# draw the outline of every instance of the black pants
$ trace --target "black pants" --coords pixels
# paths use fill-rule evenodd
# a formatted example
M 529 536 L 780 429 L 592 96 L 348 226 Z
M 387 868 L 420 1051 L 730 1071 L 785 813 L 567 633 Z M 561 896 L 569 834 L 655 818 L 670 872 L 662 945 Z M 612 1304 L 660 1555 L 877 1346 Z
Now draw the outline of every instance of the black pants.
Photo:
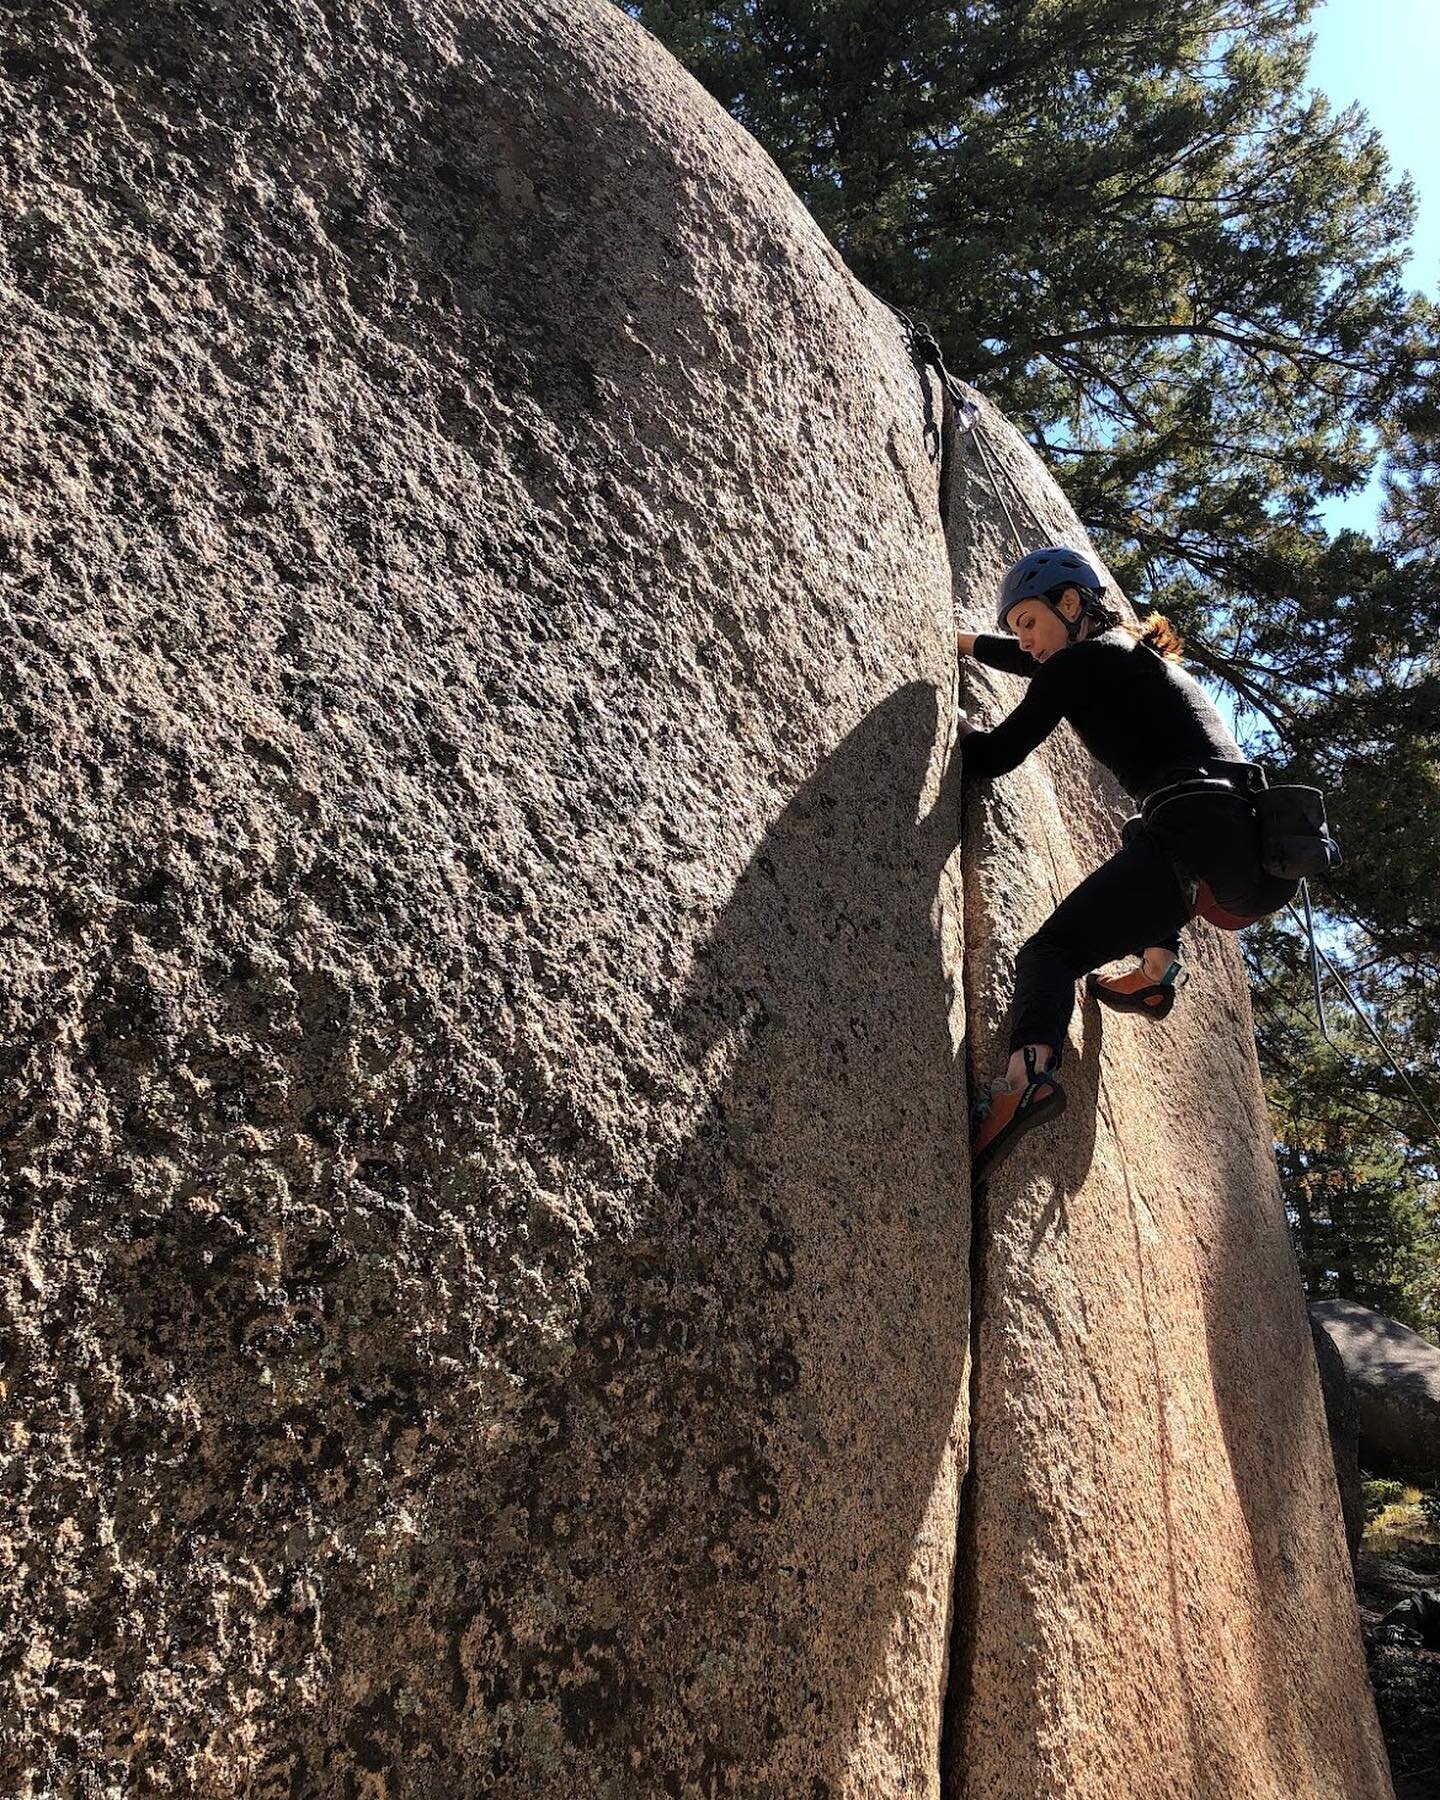
M 1156 809 L 1151 821 L 1128 828 L 1121 849 L 1081 883 L 1018 952 L 1009 1049 L 1040 1042 L 1054 1046 L 1058 1060 L 1063 1051 L 1078 978 L 1111 961 L 1155 945 L 1180 954 L 1180 931 L 1194 913 L 1194 881 L 1206 881 L 1220 907 L 1240 915 L 1262 915 L 1278 909 L 1297 892 L 1297 883 L 1265 874 L 1260 865 L 1259 831 L 1252 804 L 1238 793 L 1203 793 L 1181 796 Z

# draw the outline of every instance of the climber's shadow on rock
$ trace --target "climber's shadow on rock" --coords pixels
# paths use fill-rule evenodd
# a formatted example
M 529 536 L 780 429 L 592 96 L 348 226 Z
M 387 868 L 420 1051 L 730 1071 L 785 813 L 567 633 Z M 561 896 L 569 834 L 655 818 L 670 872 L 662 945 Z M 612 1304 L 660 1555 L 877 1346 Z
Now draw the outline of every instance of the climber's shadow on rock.
M 942 869 L 957 845 L 954 775 L 919 819 L 938 729 L 935 690 L 917 682 L 894 694 L 849 735 L 773 821 L 698 955 L 675 1012 L 686 1058 L 715 1077 L 698 1125 L 658 1179 L 646 1218 L 595 1262 L 579 1352 L 566 1377 L 564 1443 L 611 1441 L 606 1467 L 596 1469 L 587 1532 L 591 1553 L 635 1599 L 632 1628 L 576 1648 L 571 1668 L 589 1667 L 594 1706 L 569 1706 L 571 1743 L 630 1757 L 644 1792 L 831 1793 L 855 1747 L 894 1627 L 928 1503 L 945 1460 L 968 1344 L 964 1077 L 947 1027 L 951 1001 L 941 951 Z M 688 1724 L 667 1746 L 646 1735 L 656 1718 Z M 610 1434 L 594 1415 L 614 1409 Z
M 1054 1174 L 1051 1196 L 1030 1231 L 1027 1259 L 1039 1252 L 1047 1233 L 1070 1234 L 1068 1201 L 1084 1184 L 1094 1159 L 1103 1037 L 1099 1003 L 1088 1001 L 1086 1007 L 1081 1055 L 1071 1060 L 1062 1071 L 1068 1093 L 1064 1128 L 1037 1132 L 1022 1152 L 1015 1154 L 1010 1171 L 998 1174 L 999 1182 L 1019 1182 L 1025 1172 L 1020 1155 L 1027 1154 L 1048 1163 Z M 988 1185 L 984 1193 L 986 1207 L 989 1202 Z

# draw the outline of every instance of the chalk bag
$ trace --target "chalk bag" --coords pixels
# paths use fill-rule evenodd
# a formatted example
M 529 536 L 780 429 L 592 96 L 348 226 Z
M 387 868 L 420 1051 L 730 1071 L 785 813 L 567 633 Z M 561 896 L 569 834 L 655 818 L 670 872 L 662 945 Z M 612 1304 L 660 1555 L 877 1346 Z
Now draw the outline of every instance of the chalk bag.
M 1326 875 L 1341 864 L 1341 851 L 1328 831 L 1323 794 L 1316 787 L 1285 785 L 1264 788 L 1251 796 L 1260 828 L 1261 864 L 1266 873 L 1283 879 L 1300 880 Z

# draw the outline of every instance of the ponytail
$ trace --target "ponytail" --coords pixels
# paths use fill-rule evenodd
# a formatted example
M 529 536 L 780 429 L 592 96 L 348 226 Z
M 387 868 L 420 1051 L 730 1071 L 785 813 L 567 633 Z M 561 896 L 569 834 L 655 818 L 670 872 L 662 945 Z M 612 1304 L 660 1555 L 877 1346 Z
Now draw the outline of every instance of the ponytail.
M 1090 603 L 1087 610 L 1091 623 L 1090 632 L 1092 636 L 1118 627 L 1126 631 L 1139 642 L 1146 644 L 1158 655 L 1167 660 L 1178 662 L 1183 657 L 1183 640 L 1168 618 L 1157 612 L 1150 613 L 1140 625 L 1123 619 L 1098 600 Z
M 1168 618 L 1156 612 L 1149 615 L 1141 626 L 1126 626 L 1140 642 L 1146 644 L 1157 654 L 1168 660 L 1179 662 L 1184 650 L 1183 640 Z

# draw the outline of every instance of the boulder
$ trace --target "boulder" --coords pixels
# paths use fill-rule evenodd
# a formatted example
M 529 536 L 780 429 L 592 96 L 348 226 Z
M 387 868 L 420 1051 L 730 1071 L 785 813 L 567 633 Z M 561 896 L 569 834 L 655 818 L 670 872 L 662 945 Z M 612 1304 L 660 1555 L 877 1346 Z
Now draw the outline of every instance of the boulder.
M 971 1234 L 965 1080 L 993 1063 L 1014 946 L 1113 839 L 1118 798 L 1066 738 L 972 807 L 958 851 L 952 590 L 974 624 L 1013 552 L 1006 503 L 1043 534 L 1077 535 L 1076 518 L 1017 434 L 985 409 L 997 494 L 889 312 L 855 282 L 755 145 L 621 10 L 600 0 L 187 8 L 121 3 L 35 12 L 4 62 L 7 217 L 3 447 L 5 926 L 0 1134 L 12 1201 L 1 1249 L 10 1519 L 0 1770 L 5 1792 L 295 1796 L 771 1797 L 1389 1795 L 1234 943 L 1202 933 L 1184 1017 L 1157 1038 L 1080 1018 L 1065 1127 L 1007 1164 Z M 983 709 L 1008 704 L 1014 685 L 980 676 Z
M 1311 1303 L 1311 1317 L 1322 1327 L 1344 1364 L 1357 1405 L 1360 1453 L 1368 1464 L 1380 1469 L 1440 1471 L 1440 1349 L 1406 1326 L 1352 1300 L 1332 1299 Z
M 326 10 L 281 0 L 262 8 L 119 5 L 38 14 L 8 71 L 6 554 L 4 1129 L 16 1220 L 3 1245 L 22 1555 L 3 1576 L 24 1655 L 6 1667 L 0 1791 L 377 1796 L 874 1795 L 934 1791 L 966 1429 L 968 1261 L 956 803 L 941 797 L 954 666 L 950 576 L 937 507 L 936 403 L 893 316 L 857 285 L 753 142 L 618 8 L 507 0 Z
M 1358 1457 L 1358 1409 L 1343 1359 L 1311 1308 L 1310 1324 L 1311 1334 L 1319 1375 L 1351 1566 L 1354 1570 L 1365 1523 L 1363 1498 Z

